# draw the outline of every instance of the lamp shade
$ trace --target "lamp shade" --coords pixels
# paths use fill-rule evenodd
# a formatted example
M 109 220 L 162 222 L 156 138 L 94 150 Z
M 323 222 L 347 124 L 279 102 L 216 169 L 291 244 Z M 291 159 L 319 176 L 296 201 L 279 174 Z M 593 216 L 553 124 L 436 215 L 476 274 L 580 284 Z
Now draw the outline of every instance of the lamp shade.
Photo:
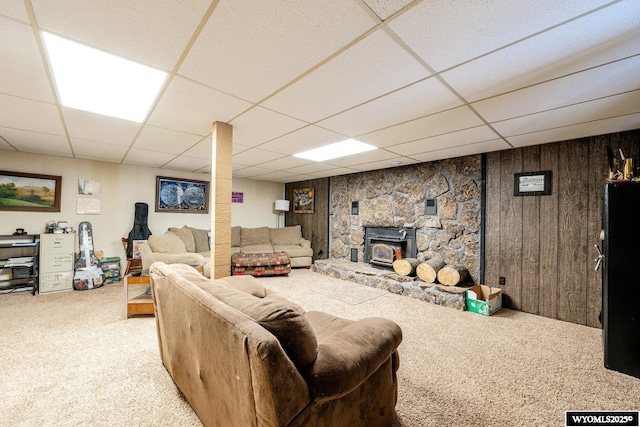
M 288 211 L 290 202 L 287 200 L 276 200 L 275 203 L 275 210 L 278 211 Z

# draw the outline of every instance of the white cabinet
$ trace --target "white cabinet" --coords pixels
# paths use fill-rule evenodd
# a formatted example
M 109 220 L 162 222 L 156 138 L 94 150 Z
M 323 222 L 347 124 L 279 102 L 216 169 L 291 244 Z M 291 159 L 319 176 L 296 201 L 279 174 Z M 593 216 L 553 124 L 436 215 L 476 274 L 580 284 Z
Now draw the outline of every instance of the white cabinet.
M 41 294 L 51 292 L 69 290 L 73 290 L 74 264 L 75 233 L 64 234 L 51 233 L 40 235 L 40 262 L 39 291 Z

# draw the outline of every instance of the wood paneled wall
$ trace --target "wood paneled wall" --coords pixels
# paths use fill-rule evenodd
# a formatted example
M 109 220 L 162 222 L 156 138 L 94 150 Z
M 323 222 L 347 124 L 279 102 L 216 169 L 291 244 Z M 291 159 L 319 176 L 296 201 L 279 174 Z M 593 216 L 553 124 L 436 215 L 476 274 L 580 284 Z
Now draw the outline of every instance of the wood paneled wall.
M 595 245 L 602 246 L 600 239 L 603 191 L 608 169 L 607 163 L 606 146 L 610 145 L 619 159 L 618 149 L 622 149 L 626 157 L 633 157 L 635 162 L 640 162 L 640 130 L 632 131 L 491 153 L 487 154 L 487 186 L 485 244 L 485 284 L 499 287 L 499 277 L 505 277 L 503 304 L 507 307 L 552 318 L 600 328 L 598 317 L 601 309 L 601 272 L 594 271 L 596 254 Z M 530 172 L 550 170 L 552 175 L 552 195 L 514 197 L 514 174 L 518 172 Z
M 303 237 L 310 240 L 314 253 L 313 259 L 327 259 L 329 251 L 329 213 L 330 179 L 328 178 L 317 179 L 285 184 L 285 198 L 291 202 L 291 206 L 290 211 L 285 214 L 285 225 L 289 226 L 296 225 L 300 225 L 303 233 Z M 293 190 L 301 188 L 314 188 L 314 213 L 293 213 Z

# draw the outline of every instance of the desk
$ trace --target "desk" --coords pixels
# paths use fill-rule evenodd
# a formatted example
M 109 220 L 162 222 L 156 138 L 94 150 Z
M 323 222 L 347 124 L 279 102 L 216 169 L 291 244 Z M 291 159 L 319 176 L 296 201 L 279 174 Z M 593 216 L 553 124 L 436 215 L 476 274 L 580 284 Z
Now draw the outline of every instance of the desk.
M 150 285 L 150 278 L 148 270 L 143 270 L 140 274 L 136 276 L 129 274 L 124 277 L 124 286 L 123 284 L 125 303 L 125 318 L 128 318 L 133 315 L 154 315 L 154 306 L 151 294 L 145 293 Z M 130 287 L 135 288 L 135 292 L 130 292 Z

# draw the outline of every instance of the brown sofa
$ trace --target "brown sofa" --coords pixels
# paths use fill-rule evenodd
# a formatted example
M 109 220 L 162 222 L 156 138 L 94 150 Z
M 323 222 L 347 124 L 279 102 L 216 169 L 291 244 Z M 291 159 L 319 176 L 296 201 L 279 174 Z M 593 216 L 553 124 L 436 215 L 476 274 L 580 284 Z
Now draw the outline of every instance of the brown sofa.
M 398 324 L 384 318 L 367 318 L 357 321 L 343 319 L 318 311 L 305 312 L 301 307 L 263 287 L 258 279 L 251 276 L 237 276 L 213 280 L 205 278 L 190 266 L 178 264 L 169 265 L 159 262 L 152 265 L 150 271 L 160 353 L 163 364 L 205 426 L 349 426 L 389 426 L 394 420 L 397 395 L 396 373 L 399 363 L 397 348 L 403 338 Z

